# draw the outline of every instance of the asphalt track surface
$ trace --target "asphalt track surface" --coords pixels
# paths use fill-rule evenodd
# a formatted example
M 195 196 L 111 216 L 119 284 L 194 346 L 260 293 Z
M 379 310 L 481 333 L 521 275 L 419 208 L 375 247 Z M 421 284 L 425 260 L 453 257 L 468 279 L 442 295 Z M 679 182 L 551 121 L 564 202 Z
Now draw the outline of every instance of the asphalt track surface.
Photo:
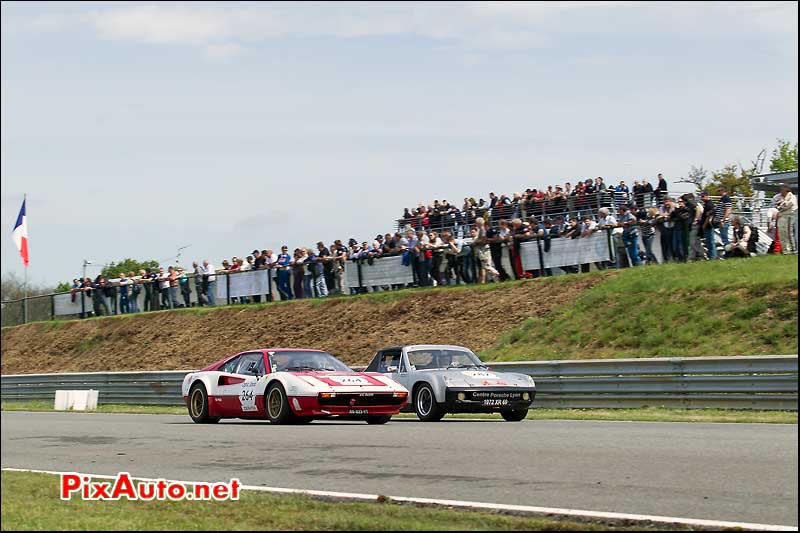
M 2 412 L 2 467 L 108 474 L 127 471 L 135 476 L 197 481 L 223 481 L 237 476 L 242 483 L 254 485 L 474 501 L 796 526 L 798 522 L 798 425 L 549 421 L 527 421 L 520 423 L 452 419 L 433 424 L 397 418 L 385 426 L 370 426 L 362 422 L 316 421 L 308 426 L 273 426 L 265 422 L 227 420 L 215 425 L 195 425 L 187 416 L 10 412 Z

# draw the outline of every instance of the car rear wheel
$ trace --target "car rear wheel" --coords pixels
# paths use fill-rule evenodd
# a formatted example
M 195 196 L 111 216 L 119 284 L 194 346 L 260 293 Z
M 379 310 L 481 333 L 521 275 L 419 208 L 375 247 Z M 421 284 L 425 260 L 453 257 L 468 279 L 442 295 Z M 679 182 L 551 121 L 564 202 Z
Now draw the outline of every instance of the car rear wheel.
M 518 409 L 514 410 L 505 410 L 501 411 L 501 415 L 506 421 L 515 422 L 521 421 L 525 419 L 527 415 L 527 409 Z
M 218 423 L 221 417 L 213 417 L 209 416 L 209 405 L 207 392 L 203 383 L 198 381 L 191 388 L 189 394 L 189 412 L 190 416 L 195 423 Z
M 283 424 L 291 422 L 295 419 L 291 410 L 286 393 L 282 385 L 277 382 L 273 382 L 268 388 L 266 394 L 265 401 L 267 417 L 272 424 Z
M 429 384 L 426 383 L 419 386 L 416 392 L 414 400 L 414 405 L 417 416 L 422 421 L 439 421 L 445 415 L 445 409 L 441 404 L 437 403 L 432 388 Z
M 368 424 L 375 425 L 385 424 L 391 420 L 392 416 L 390 415 L 372 415 L 374 416 L 369 416 L 364 419 Z

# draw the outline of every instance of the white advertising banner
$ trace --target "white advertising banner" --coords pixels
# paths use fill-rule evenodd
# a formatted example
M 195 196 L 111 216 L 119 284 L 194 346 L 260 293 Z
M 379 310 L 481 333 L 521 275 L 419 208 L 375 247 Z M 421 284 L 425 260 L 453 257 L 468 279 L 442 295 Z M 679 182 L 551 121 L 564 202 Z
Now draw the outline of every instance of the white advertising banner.
M 360 265 L 361 271 L 361 286 L 366 287 L 399 284 L 407 284 L 413 282 L 413 274 L 411 265 L 405 266 L 402 263 L 402 256 L 385 257 L 376 258 L 371 265 L 366 260 Z M 346 265 L 345 272 L 346 281 L 349 287 L 359 287 L 358 265 L 352 261 L 348 261 Z
M 66 293 L 62 294 L 57 294 L 53 296 L 54 302 L 54 315 L 74 315 L 82 313 L 82 305 L 81 303 L 82 293 L 75 293 L 73 302 L 72 294 Z M 85 297 L 85 312 L 92 311 L 92 301 L 90 297 Z
M 594 263 L 595 262 L 608 261 L 611 256 L 607 235 L 605 231 L 595 233 L 590 236 L 576 239 L 564 238 L 555 238 L 550 240 L 549 251 L 545 252 L 545 242 L 541 241 L 542 255 L 542 260 L 545 268 L 551 268 Z M 539 260 L 539 247 L 536 241 L 530 241 L 520 244 L 520 254 L 524 270 L 537 270 L 541 268 Z
M 270 292 L 269 277 L 274 271 L 266 270 L 259 270 L 236 273 L 232 273 L 228 275 L 229 281 L 226 282 L 225 275 L 217 275 L 217 279 L 215 285 L 215 297 L 221 302 L 228 299 L 228 284 L 231 298 L 237 297 L 259 295 L 265 295 Z

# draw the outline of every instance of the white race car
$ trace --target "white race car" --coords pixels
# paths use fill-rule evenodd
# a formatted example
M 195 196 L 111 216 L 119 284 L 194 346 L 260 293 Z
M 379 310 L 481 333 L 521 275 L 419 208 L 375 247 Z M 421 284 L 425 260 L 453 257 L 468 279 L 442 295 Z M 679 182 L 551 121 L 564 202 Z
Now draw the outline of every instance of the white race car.
M 215 423 L 224 418 L 244 418 L 267 419 L 272 423 L 306 423 L 318 418 L 337 417 L 365 420 L 368 424 L 384 424 L 408 402 L 408 391 L 395 381 L 377 372 L 356 372 L 330 354 L 319 350 L 303 349 L 258 349 L 240 353 L 221 360 L 199 371 L 187 374 L 182 383 L 182 394 L 192 420 L 197 423 Z

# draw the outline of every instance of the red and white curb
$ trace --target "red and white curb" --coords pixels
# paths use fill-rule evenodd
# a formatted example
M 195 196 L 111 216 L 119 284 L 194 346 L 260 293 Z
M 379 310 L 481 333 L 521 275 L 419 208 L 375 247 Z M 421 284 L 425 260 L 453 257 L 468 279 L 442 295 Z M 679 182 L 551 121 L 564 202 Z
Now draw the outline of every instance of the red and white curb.
M 683 525 L 711 529 L 737 529 L 759 531 L 798 531 L 798 526 L 792 526 L 724 521 L 596 511 L 517 505 L 423 498 L 391 496 L 373 494 L 353 493 L 245 485 L 241 485 L 239 490 L 245 490 L 278 494 L 296 494 L 334 500 L 376 502 L 389 500 L 395 502 L 476 510 L 502 511 L 520 515 L 533 515 L 553 517 L 569 517 L 577 519 L 587 519 L 618 522 L 638 522 L 642 523 Z M 61 475 L 67 472 L 2 467 L 2 471 L 38 473 L 42 474 Z M 79 473 L 79 475 L 99 479 L 116 479 L 114 475 Z M 194 486 L 197 482 L 176 480 L 166 480 L 168 482 Z M 157 481 L 157 478 L 131 477 L 134 481 Z

